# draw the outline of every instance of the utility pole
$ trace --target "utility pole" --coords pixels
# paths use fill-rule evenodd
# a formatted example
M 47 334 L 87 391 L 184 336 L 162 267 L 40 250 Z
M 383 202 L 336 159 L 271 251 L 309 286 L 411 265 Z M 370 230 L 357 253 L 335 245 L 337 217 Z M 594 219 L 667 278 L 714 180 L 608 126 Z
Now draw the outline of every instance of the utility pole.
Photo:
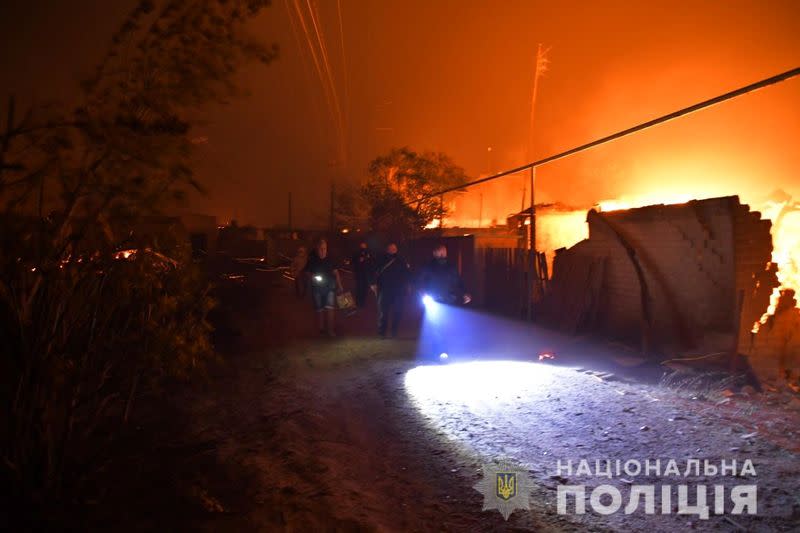
M 531 165 L 530 170 L 530 195 L 531 199 L 529 217 L 529 240 L 528 247 L 529 263 L 528 268 L 527 313 L 527 319 L 532 320 L 532 300 L 534 285 L 536 246 L 535 235 L 536 237 L 535 220 L 535 196 L 534 192 L 536 167 Z M 540 76 L 547 70 L 547 50 L 543 51 L 541 43 L 539 43 L 537 50 L 531 102 L 531 109 L 529 133 L 528 152 L 529 160 L 533 160 L 533 149 L 534 129 L 535 107 L 538 89 L 538 84 Z
M 330 200 L 330 211 L 329 230 L 332 238 L 335 231 L 335 217 L 334 213 L 335 205 L 335 182 L 331 181 Z
M 479 214 L 478 224 L 478 228 L 482 228 L 482 223 L 483 203 L 483 194 L 481 191 L 480 195 Z
M 288 192 L 288 226 L 289 232 L 292 232 L 293 228 L 292 221 L 292 192 Z

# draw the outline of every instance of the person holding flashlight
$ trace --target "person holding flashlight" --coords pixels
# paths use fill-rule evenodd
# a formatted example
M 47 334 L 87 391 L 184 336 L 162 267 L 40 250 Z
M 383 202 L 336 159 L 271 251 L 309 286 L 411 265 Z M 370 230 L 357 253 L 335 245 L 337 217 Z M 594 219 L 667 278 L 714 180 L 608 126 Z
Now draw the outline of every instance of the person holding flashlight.
M 447 258 L 447 249 L 445 245 L 441 244 L 434 248 L 432 261 L 422 269 L 418 278 L 418 288 L 421 292 L 426 322 L 429 326 L 425 343 L 429 345 L 423 349 L 431 351 L 431 355 L 438 357 L 440 362 L 446 362 L 449 357 L 447 352 L 451 347 L 451 340 L 454 333 L 453 324 L 446 319 L 449 315 L 446 310 L 446 306 L 454 306 L 467 304 L 471 301 L 471 297 L 466 291 L 464 282 L 456 266 L 450 263 Z
M 451 305 L 459 305 L 468 304 L 471 300 L 470 294 L 466 292 L 463 280 L 455 265 L 449 262 L 447 256 L 447 248 L 443 243 L 434 248 L 432 261 L 422 269 L 419 278 L 419 288 L 422 293 L 436 302 Z
M 313 304 L 317 314 L 318 325 L 320 333 L 326 333 L 331 337 L 335 336 L 335 322 L 336 294 L 343 292 L 340 275 L 328 253 L 328 245 L 326 239 L 321 239 L 318 243 L 314 252 L 310 256 L 305 271 L 310 281 Z

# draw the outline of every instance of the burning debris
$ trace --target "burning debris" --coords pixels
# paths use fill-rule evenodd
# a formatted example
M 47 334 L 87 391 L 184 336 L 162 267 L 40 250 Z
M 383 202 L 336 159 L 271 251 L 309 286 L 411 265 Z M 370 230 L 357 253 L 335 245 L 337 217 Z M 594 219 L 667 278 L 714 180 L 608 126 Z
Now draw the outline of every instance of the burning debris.
M 772 220 L 772 233 L 773 247 L 771 262 L 767 264 L 766 268 L 777 267 L 776 275 L 779 284 L 771 293 L 769 306 L 759 321 L 755 322 L 752 329 L 753 333 L 758 333 L 762 325 L 766 324 L 767 320 L 778 311 L 779 303 L 784 293 L 791 290 L 793 294 L 800 291 L 800 203 L 794 202 L 784 194 L 776 193 L 777 200 L 768 201 L 765 205 L 763 210 L 764 216 Z M 797 301 L 793 307 L 797 307 Z

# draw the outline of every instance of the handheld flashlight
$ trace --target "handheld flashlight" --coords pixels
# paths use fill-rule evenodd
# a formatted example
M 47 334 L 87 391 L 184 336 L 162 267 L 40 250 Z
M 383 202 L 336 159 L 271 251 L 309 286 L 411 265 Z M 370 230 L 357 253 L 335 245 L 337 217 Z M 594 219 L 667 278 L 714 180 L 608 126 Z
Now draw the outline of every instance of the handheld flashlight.
M 434 299 L 428 294 L 424 294 L 422 297 L 422 302 L 426 307 L 430 307 L 434 302 Z
M 322 282 L 323 278 L 321 275 L 315 275 L 314 278 L 314 280 L 318 282 Z

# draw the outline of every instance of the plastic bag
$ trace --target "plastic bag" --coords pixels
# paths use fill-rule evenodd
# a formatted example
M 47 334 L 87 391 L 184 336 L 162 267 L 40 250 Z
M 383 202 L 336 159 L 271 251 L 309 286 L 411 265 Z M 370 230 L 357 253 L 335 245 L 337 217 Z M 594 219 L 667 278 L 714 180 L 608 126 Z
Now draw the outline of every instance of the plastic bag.
M 351 292 L 348 291 L 341 294 L 337 295 L 337 307 L 340 309 L 350 309 L 355 307 L 355 302 Z

